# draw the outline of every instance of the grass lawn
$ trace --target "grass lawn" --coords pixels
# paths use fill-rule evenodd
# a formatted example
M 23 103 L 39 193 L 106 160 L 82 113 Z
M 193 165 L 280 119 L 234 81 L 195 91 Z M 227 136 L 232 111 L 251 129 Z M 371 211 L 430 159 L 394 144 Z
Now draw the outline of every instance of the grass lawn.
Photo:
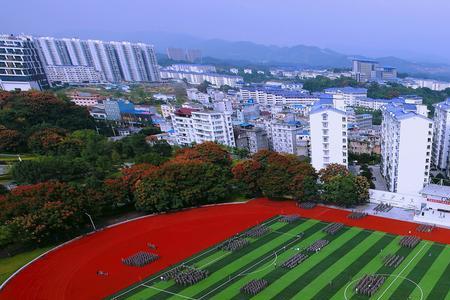
M 5 258 L 0 258 L 0 284 L 4 282 L 8 277 L 21 267 L 30 261 L 46 251 L 53 247 L 46 247 L 44 248 L 40 248 L 30 251 L 15 255 L 16 256 Z
M 174 300 L 182 298 L 200 300 L 212 299 L 216 300 L 227 299 L 239 300 L 244 299 L 314 299 L 318 300 L 329 299 L 355 299 L 367 300 L 368 296 L 363 296 L 355 294 L 355 286 L 359 279 L 366 274 L 382 274 L 387 279 L 375 294 L 373 299 L 413 299 L 428 300 L 443 299 L 450 300 L 450 284 L 448 280 L 450 246 L 423 240 L 413 249 L 399 246 L 401 237 L 386 233 L 345 226 L 334 236 L 321 231 L 328 223 L 307 219 L 301 219 L 293 223 L 281 223 L 276 217 L 265 224 L 272 230 L 259 238 L 247 238 L 250 243 L 239 251 L 229 252 L 212 248 L 185 261 L 186 265 L 209 271 L 209 276 L 195 284 L 184 286 L 176 284 L 173 279 L 166 281 L 160 280 L 158 275 L 137 284 L 130 291 L 111 297 L 115 299 L 165 299 Z M 269 283 L 266 288 L 253 297 L 240 292 L 241 287 L 254 279 L 264 279 Z M 284 268 L 280 265 L 294 255 L 301 252 L 308 255 L 307 259 L 292 269 Z M 389 254 L 396 254 L 404 257 L 403 261 L 397 268 L 384 266 L 383 258 Z M 316 253 L 307 252 L 306 248 L 319 238 L 328 240 L 329 244 Z

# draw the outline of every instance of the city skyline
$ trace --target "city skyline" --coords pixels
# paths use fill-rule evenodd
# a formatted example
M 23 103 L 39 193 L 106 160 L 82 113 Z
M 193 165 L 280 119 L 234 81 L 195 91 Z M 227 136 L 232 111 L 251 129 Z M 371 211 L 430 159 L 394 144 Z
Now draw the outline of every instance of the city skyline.
M 268 45 L 290 46 L 300 44 L 332 49 L 347 54 L 358 54 L 370 56 L 398 56 L 406 59 L 450 63 L 450 57 L 447 53 L 449 35 L 445 25 L 446 11 L 450 10 L 450 3 L 440 0 L 434 1 L 432 6 L 422 1 L 409 1 L 407 7 L 404 1 L 395 2 L 383 1 L 366 1 L 359 3 L 347 0 L 338 3 L 323 0 L 312 3 L 303 1 L 286 1 L 281 5 L 272 1 L 215 1 L 213 5 L 201 0 L 185 2 L 179 1 L 154 1 L 150 3 L 140 0 L 131 3 L 120 1 L 78 1 L 76 6 L 69 3 L 62 4 L 53 0 L 46 0 L 38 2 L 24 1 L 20 3 L 5 3 L 5 10 L 10 10 L 23 8 L 24 17 L 32 22 L 13 23 L 13 14 L 3 16 L 0 24 L 5 33 L 27 33 L 43 36 L 78 36 L 82 38 L 92 38 L 105 39 L 104 34 L 125 35 L 140 32 L 157 32 L 178 33 L 206 39 L 216 38 L 232 41 L 248 41 Z M 53 12 L 55 5 L 59 7 L 57 15 Z M 156 10 L 159 14 L 151 14 Z

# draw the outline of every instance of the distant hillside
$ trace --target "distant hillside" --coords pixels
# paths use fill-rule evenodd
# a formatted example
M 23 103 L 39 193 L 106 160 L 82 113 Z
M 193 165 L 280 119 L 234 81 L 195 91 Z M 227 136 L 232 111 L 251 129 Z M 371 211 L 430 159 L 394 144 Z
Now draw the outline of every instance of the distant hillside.
M 114 39 L 134 41 L 140 41 L 150 43 L 156 46 L 158 52 L 165 53 L 167 47 L 197 48 L 203 51 L 203 56 L 217 58 L 221 60 L 244 61 L 254 64 L 277 65 L 293 66 L 300 67 L 351 67 L 351 57 L 371 58 L 377 60 L 383 65 L 390 66 L 398 68 L 399 72 L 430 78 L 450 80 L 450 65 L 445 64 L 427 63 L 409 61 L 395 57 L 389 57 L 373 58 L 355 54 L 351 55 L 339 53 L 329 49 L 323 49 L 318 47 L 302 45 L 298 45 L 290 47 L 283 47 L 271 45 L 265 45 L 244 41 L 235 42 L 216 39 L 203 39 L 184 34 L 178 34 L 159 32 L 145 32 L 123 33 L 100 32 L 96 33 L 90 32 L 82 35 L 88 38 L 95 38 Z

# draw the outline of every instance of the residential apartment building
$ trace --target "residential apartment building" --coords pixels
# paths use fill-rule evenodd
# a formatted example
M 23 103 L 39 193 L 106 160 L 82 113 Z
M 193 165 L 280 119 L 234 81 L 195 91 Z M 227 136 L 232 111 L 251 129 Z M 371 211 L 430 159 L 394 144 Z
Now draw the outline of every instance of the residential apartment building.
M 424 186 L 429 183 L 429 176 L 431 160 L 433 129 L 433 122 L 422 115 L 417 113 L 411 105 L 399 103 L 392 103 L 382 108 L 383 120 L 382 124 L 381 145 L 381 154 L 382 158 L 381 169 L 381 173 L 386 180 L 389 191 L 407 194 L 417 194 Z
M 235 131 L 234 133 L 236 141 L 236 147 L 246 149 L 252 154 L 253 154 L 261 150 L 269 149 L 268 139 L 267 134 L 265 130 L 259 127 L 255 127 L 254 125 L 247 123 L 241 123 L 239 126 L 235 127 Z
M 36 49 L 32 41 L 31 37 L 6 35 L 0 35 L 0 89 L 10 91 L 18 89 L 23 90 L 29 90 L 33 89 L 40 90 L 50 87 L 49 86 L 45 72 L 40 60 Z
M 323 102 L 325 103 L 319 103 L 312 108 L 309 116 L 310 124 L 311 146 L 311 162 L 313 167 L 318 171 L 332 163 L 348 166 L 348 160 L 347 119 L 346 112 L 338 109 L 334 108 L 332 104 Z
M 129 81 L 129 82 L 152 81 L 160 81 L 155 52 L 153 46 L 141 43 L 119 42 L 109 42 L 97 40 L 63 39 L 59 39 L 51 37 L 39 37 L 34 39 L 36 45 L 40 56 L 43 62 L 47 66 L 86 66 L 95 68 L 95 70 L 102 73 L 107 81 L 112 82 Z
M 105 81 L 104 77 L 102 72 L 97 71 L 94 67 L 83 66 L 61 65 L 54 65 L 50 66 L 45 66 L 45 72 L 47 76 L 48 80 L 51 85 L 63 84 L 78 83 L 100 83 Z
M 167 67 L 166 68 L 166 69 L 176 71 L 188 72 L 203 73 L 213 73 L 217 72 L 215 66 L 211 65 L 190 64 L 174 64 Z
M 272 133 L 271 135 L 272 141 L 272 146 L 274 151 L 282 153 L 294 154 L 295 156 L 297 153 L 297 134 L 301 131 L 301 127 L 300 123 L 295 121 L 287 122 L 283 122 L 273 121 L 271 125 L 271 129 Z
M 434 128 L 433 145 L 432 158 L 432 162 L 435 167 L 440 170 L 445 171 L 448 175 L 449 171 L 450 145 L 450 98 L 448 98 L 442 102 L 435 105 L 434 118 L 433 116 Z
M 70 101 L 74 103 L 79 106 L 95 106 L 99 104 L 99 102 L 104 100 L 104 97 L 101 96 L 97 94 L 93 94 L 85 92 L 75 92 L 69 95 Z
M 172 122 L 176 135 L 177 143 L 180 145 L 189 145 L 193 143 L 202 143 L 206 141 L 214 141 L 227 146 L 234 147 L 236 146 L 231 119 L 231 114 L 213 111 L 197 110 L 185 108 L 177 109 L 172 116 Z
M 335 107 L 340 106 L 356 106 L 357 100 L 367 98 L 367 89 L 363 88 L 343 87 L 341 88 L 329 88 L 324 90 L 325 93 L 333 96 L 333 101 L 336 102 L 342 102 L 342 104 L 335 104 Z
M 176 108 L 174 105 L 170 104 L 163 104 L 159 107 L 161 108 L 161 113 L 164 118 L 168 118 L 175 112 Z
M 298 104 L 311 105 L 320 100 L 320 96 L 312 95 L 306 91 L 285 90 L 275 87 L 244 87 L 240 89 L 240 93 L 243 101 L 247 101 L 251 99 L 262 106 L 267 107 L 287 105 L 296 105 Z
M 168 69 L 161 69 L 160 74 L 161 72 L 161 78 L 182 80 L 185 79 L 191 84 L 200 84 L 206 81 L 210 82 L 212 85 L 220 87 L 224 85 L 228 85 L 232 87 L 236 87 L 239 83 L 243 81 L 243 78 L 240 76 L 234 76 L 222 74 L 212 73 L 199 73 L 195 72 L 175 71 Z
M 297 133 L 296 138 L 296 155 L 300 156 L 309 157 L 311 156 L 311 140 L 310 131 L 308 130 L 302 130 Z
M 200 62 L 201 62 L 202 58 L 202 54 L 201 50 L 197 49 L 190 49 L 176 48 L 171 47 L 167 48 L 167 54 L 168 58 L 174 60 L 179 61 Z
M 353 124 L 359 129 L 369 129 L 372 127 L 373 117 L 371 114 L 358 114 L 356 115 L 355 116 L 355 120 Z

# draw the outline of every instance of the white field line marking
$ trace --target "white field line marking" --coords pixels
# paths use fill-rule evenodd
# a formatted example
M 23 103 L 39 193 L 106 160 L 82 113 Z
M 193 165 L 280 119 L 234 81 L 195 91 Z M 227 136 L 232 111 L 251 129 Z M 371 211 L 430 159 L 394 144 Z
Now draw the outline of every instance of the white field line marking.
M 263 258 L 259 261 L 242 271 L 225 282 L 221 284 L 215 288 L 199 298 L 197 299 L 200 300 L 219 289 L 223 286 L 234 280 L 235 278 L 246 275 L 247 274 L 246 272 L 250 270 L 254 267 L 260 264 L 273 256 L 275 254 L 276 256 L 278 251 L 279 252 L 288 249 L 289 246 L 294 243 L 295 243 L 302 238 L 300 237 L 299 237 L 294 240 L 290 242 L 286 245 L 284 246 L 280 249 Z
M 147 283 L 157 279 L 171 271 L 175 269 L 178 266 L 176 266 L 165 272 L 147 280 L 117 295 L 112 298 L 114 300 L 119 298 L 138 288 L 144 285 L 145 287 Z M 217 250 L 217 247 L 213 246 L 212 248 L 198 255 L 191 258 L 184 262 L 184 264 L 188 263 L 209 253 L 212 251 Z M 265 222 L 258 225 L 265 225 L 269 223 L 274 222 L 281 218 L 281 216 L 278 216 Z M 245 230 L 245 231 L 239 234 L 238 236 L 244 235 L 247 230 Z
M 424 292 L 423 294 L 423 289 L 415 282 L 410 279 L 403 276 L 399 276 L 399 278 L 406 280 L 410 282 L 419 288 L 420 294 L 421 292 L 421 296 L 419 299 L 419 300 L 423 300 Z M 344 298 L 345 300 L 349 300 L 347 294 L 347 292 L 350 286 L 351 286 L 356 282 L 362 279 L 364 277 L 360 277 L 360 278 L 354 280 L 348 283 L 344 291 Z M 374 274 L 372 275 L 377 275 L 391 277 L 396 276 L 393 274 Z
M 179 294 L 164 290 L 165 289 L 161 289 L 151 286 L 147 286 L 149 285 L 142 284 L 142 286 L 160 291 L 161 292 L 163 292 L 186 299 L 196 300 L 197 299 L 193 298 Z
M 273 261 L 268 265 L 265 268 L 261 269 L 255 271 L 242 274 L 240 275 L 243 276 L 244 276 L 257 273 L 261 272 L 269 268 L 277 262 L 278 256 L 276 252 L 275 253 L 275 257 Z
M 408 263 L 396 276 L 392 282 L 389 285 L 377 299 L 378 300 L 380 300 L 389 289 L 396 281 L 401 275 L 409 266 L 413 261 L 422 251 L 428 244 L 429 243 L 424 243 L 422 247 L 421 248 Z

